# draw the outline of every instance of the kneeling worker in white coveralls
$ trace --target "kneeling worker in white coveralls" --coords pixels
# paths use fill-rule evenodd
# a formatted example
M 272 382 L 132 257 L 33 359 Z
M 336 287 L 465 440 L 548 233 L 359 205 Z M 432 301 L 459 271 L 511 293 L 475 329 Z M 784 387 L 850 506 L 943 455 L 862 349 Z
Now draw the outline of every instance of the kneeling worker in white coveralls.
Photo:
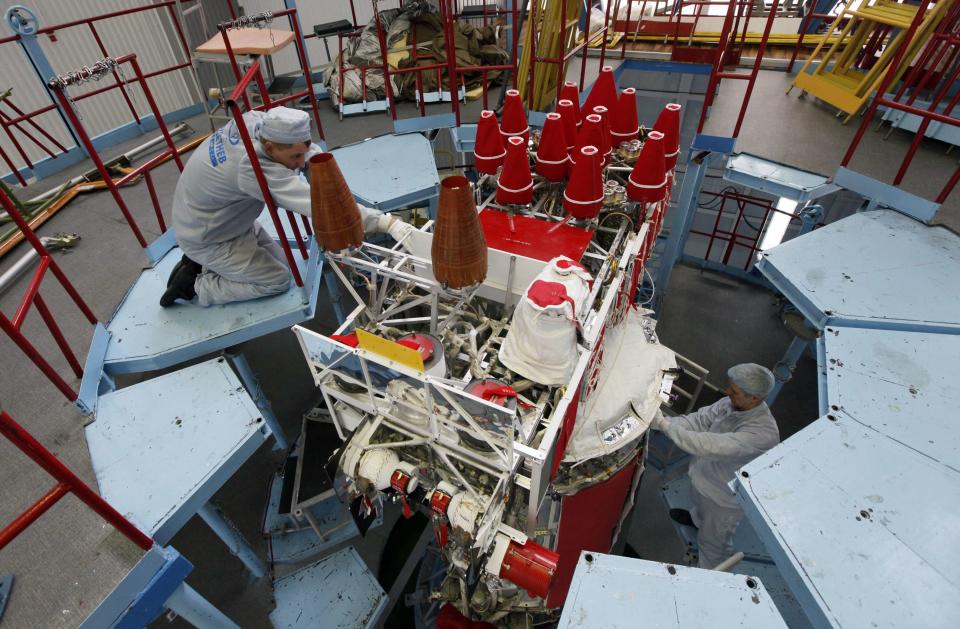
M 671 509 L 670 517 L 681 524 L 698 528 L 699 568 L 712 569 L 734 554 L 733 539 L 743 513 L 729 484 L 739 468 L 780 442 L 777 424 L 764 400 L 774 387 L 774 375 L 767 369 L 752 362 L 731 367 L 727 373 L 729 384 L 724 398 L 689 415 L 670 418 L 658 413 L 651 427 L 663 431 L 679 448 L 693 455 L 689 468 L 694 510 Z
M 287 292 L 290 281 L 290 271 L 282 249 L 256 220 L 264 208 L 264 199 L 235 123 L 231 122 L 212 135 L 188 160 L 175 191 L 172 216 L 177 242 L 185 255 L 172 272 L 160 304 L 165 308 L 179 299 L 190 301 L 195 297 L 200 305 L 205 306 L 253 299 Z M 252 111 L 243 115 L 271 193 L 277 206 L 309 217 L 311 213 L 310 186 L 299 174 L 308 158 L 323 149 L 311 142 L 311 117 L 305 112 L 284 107 L 276 107 L 267 112 Z M 398 241 L 414 228 L 397 218 L 359 205 L 365 232 L 388 232 Z

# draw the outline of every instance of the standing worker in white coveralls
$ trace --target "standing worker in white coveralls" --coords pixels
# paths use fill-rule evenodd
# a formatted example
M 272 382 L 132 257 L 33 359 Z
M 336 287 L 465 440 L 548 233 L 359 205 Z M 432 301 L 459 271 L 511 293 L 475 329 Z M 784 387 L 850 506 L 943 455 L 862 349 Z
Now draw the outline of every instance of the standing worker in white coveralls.
M 167 289 L 160 301 L 161 306 L 168 307 L 178 299 L 190 301 L 196 297 L 198 305 L 207 306 L 253 299 L 287 292 L 290 281 L 290 271 L 282 249 L 256 220 L 264 208 L 264 199 L 235 123 L 231 122 L 211 135 L 210 139 L 191 155 L 177 184 L 173 204 L 172 220 L 178 244 L 185 255 L 170 275 Z M 309 157 L 323 150 L 311 141 L 311 119 L 305 111 L 276 106 L 268 112 L 251 111 L 243 115 L 272 196 L 277 206 L 309 217 L 311 213 L 310 186 L 298 173 Z M 388 232 L 398 241 L 414 228 L 395 217 L 359 205 L 365 233 Z
M 777 424 L 764 400 L 774 387 L 774 375 L 767 369 L 751 362 L 731 367 L 727 373 L 729 384 L 724 398 L 689 415 L 669 418 L 658 413 L 651 427 L 662 431 L 680 448 L 694 456 L 689 467 L 694 508 L 692 512 L 672 508 L 669 516 L 681 524 L 698 528 L 699 568 L 712 569 L 734 554 L 733 537 L 744 514 L 729 484 L 734 478 L 736 470 L 780 442 Z

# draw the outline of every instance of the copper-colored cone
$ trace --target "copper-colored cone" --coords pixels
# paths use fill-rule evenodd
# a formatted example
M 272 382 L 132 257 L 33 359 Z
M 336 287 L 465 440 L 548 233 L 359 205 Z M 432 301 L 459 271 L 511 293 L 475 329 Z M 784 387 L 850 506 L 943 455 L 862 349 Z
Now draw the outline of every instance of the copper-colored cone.
M 434 275 L 438 281 L 451 288 L 458 289 L 482 282 L 486 278 L 487 266 L 487 247 L 474 201 L 470 183 L 464 176 L 448 176 L 441 181 L 438 209 L 435 223 L 431 254 Z
M 332 154 L 328 153 L 320 153 L 310 158 L 309 167 L 313 229 L 319 245 L 327 251 L 339 251 L 351 246 L 359 246 L 364 240 L 364 231 L 361 216 L 356 202 Z

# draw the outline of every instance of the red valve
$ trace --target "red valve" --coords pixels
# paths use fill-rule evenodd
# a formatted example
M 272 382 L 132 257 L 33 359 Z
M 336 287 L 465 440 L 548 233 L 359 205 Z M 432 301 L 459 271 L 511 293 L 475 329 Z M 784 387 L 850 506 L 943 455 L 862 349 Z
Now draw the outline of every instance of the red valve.
M 451 496 L 439 490 L 436 490 L 431 494 L 430 505 L 434 512 L 440 515 L 445 515 L 449 506 L 451 500 Z

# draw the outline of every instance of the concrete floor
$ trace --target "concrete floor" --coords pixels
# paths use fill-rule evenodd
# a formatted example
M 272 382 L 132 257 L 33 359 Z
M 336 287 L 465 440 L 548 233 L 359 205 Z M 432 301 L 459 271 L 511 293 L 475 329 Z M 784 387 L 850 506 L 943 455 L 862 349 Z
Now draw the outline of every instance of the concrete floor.
M 69 497 L 0 553 L 0 574 L 14 573 L 18 579 L 2 627 L 74 627 L 135 559 L 135 553 L 83 506 Z M 747 360 L 773 365 L 791 339 L 778 319 L 773 296 L 759 288 L 681 266 L 673 274 L 660 324 L 661 341 L 711 370 L 711 382 L 721 386 L 726 366 Z M 835 170 L 855 128 L 841 125 L 830 110 L 808 99 L 782 95 L 789 80 L 783 73 L 762 71 L 737 148 L 829 175 Z M 101 320 L 107 321 L 145 260 L 108 194 L 96 193 L 79 198 L 40 229 L 41 235 L 64 231 L 78 232 L 84 237 L 74 250 L 55 255 Z M 0 337 L 0 404 L 87 482 L 94 483 L 83 435 L 83 419 L 6 337 Z M 191 520 L 171 542 L 197 567 L 187 582 L 245 627 L 266 627 L 272 600 L 267 582 L 250 583 L 247 574 L 198 518 Z M 242 347 L 289 436 L 298 431 L 301 417 L 317 397 L 298 347 L 288 330 L 248 342 Z M 263 446 L 214 498 L 263 557 L 267 549 L 258 534 L 269 477 L 283 456 Z M 642 483 L 628 541 L 643 558 L 681 562 L 684 552 L 655 493 L 661 481 L 651 473 Z M 50 487 L 50 480 L 4 441 L 0 442 L 0 522 L 7 522 Z M 816 389 L 813 359 L 805 356 L 773 409 L 785 438 L 816 416 Z M 956 166 L 956 158 L 944 155 L 944 145 L 925 140 L 905 187 L 928 197 L 933 197 Z M 885 142 L 871 130 L 852 165 L 864 174 L 888 179 L 910 138 L 899 131 Z M 339 121 L 325 105 L 321 110 L 328 144 L 335 146 L 392 131 L 389 117 L 381 114 Z M 85 356 L 92 330 L 50 279 L 42 291 L 79 356 Z M 717 134 L 730 133 L 739 103 L 740 82 L 724 82 L 706 131 Z M 145 188 L 141 184 L 122 192 L 151 238 L 158 235 Z M 168 163 L 153 174 L 163 207 L 168 208 L 177 178 L 176 168 Z M 46 356 L 56 357 L 56 349 L 35 313 L 28 318 L 25 329 Z M 960 192 L 955 192 L 941 213 L 941 220 L 956 229 L 960 226 Z M 0 297 L 0 308 L 10 314 L 25 285 L 25 280 Z M 374 540 L 360 549 L 376 574 L 381 544 Z M 308 327 L 329 332 L 329 309 L 324 306 Z M 25 251 L 22 246 L 0 261 L 0 273 Z M 24 199 L 62 180 L 58 178 L 33 185 Z M 463 119 L 476 119 L 479 103 L 470 104 Z M 51 357 L 53 365 L 67 377 L 65 361 Z M 385 526 L 370 535 L 383 538 L 391 527 Z M 207 130 L 204 120 L 193 120 L 196 130 Z M 64 179 L 88 167 L 77 167 L 63 174 Z M 447 106 L 434 106 L 436 113 L 448 112 Z M 163 618 L 155 626 L 168 626 Z

